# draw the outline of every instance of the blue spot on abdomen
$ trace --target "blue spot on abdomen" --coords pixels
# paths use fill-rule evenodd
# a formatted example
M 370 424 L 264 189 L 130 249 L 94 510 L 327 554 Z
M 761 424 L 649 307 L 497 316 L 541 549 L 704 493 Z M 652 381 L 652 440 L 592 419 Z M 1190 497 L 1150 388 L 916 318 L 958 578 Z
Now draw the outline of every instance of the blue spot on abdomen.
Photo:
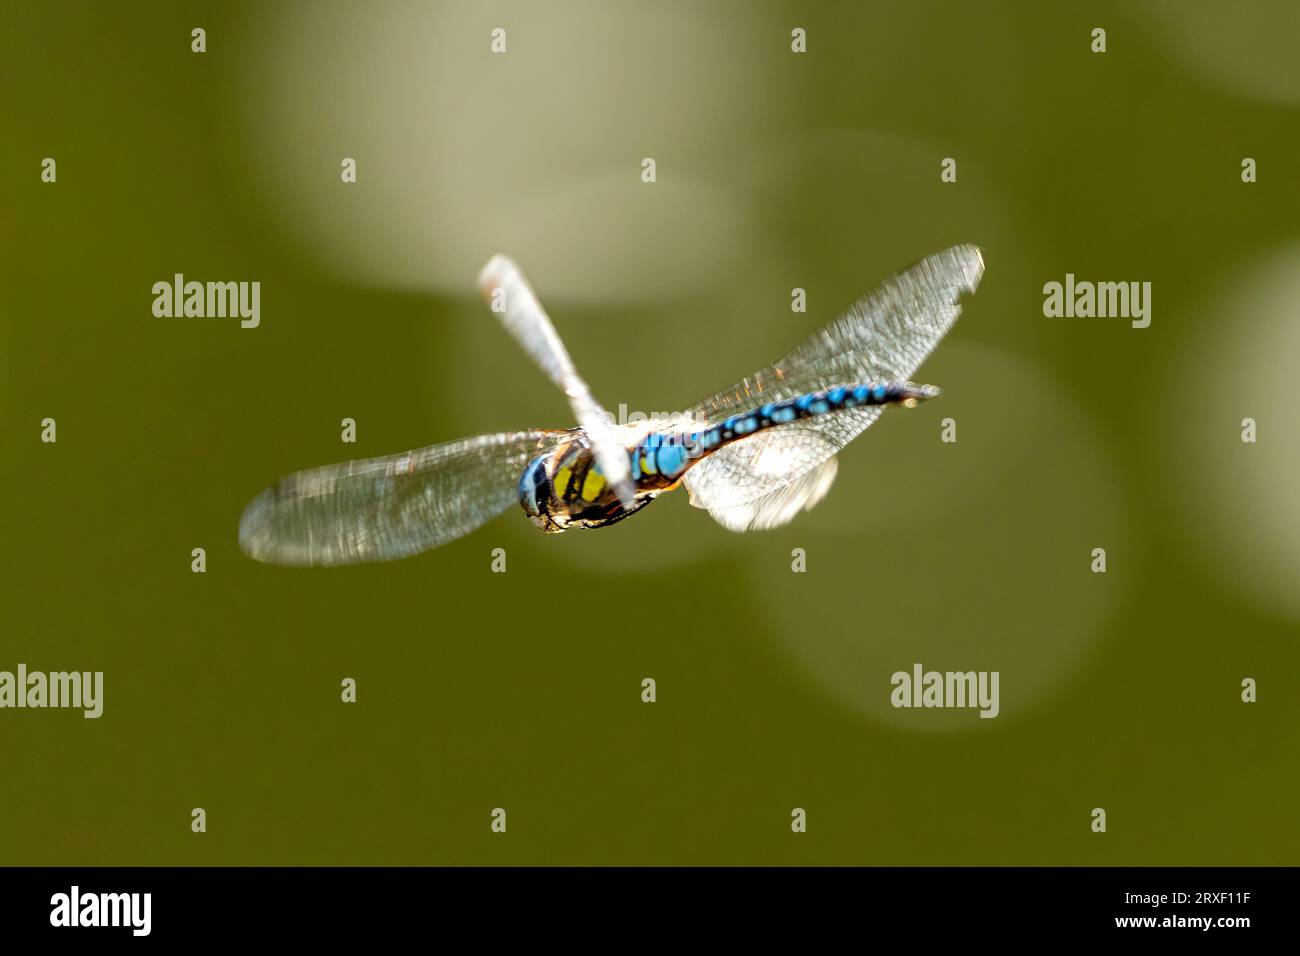
M 665 476 L 672 477 L 679 474 L 685 470 L 687 458 L 686 448 L 681 445 L 664 445 L 657 450 L 657 463 L 659 472 Z

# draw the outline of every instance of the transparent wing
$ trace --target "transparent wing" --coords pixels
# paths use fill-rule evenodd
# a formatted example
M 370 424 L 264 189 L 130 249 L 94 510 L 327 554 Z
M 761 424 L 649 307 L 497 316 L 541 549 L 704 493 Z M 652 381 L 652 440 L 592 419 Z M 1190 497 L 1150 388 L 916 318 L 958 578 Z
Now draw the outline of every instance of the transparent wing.
M 857 382 L 908 380 L 952 326 L 960 313 L 959 298 L 974 291 L 983 273 L 983 258 L 977 246 L 961 245 L 939 252 L 885 281 L 878 289 L 860 299 L 844 314 L 779 361 L 697 405 L 690 411 L 713 422 L 769 402 L 832 386 Z
M 740 532 L 773 528 L 786 524 L 802 511 L 810 510 L 825 497 L 834 481 L 838 469 L 837 458 L 831 457 L 793 481 L 749 502 L 729 505 L 717 504 L 708 511 L 717 522 L 730 530 Z
M 635 497 L 627 448 L 620 443 L 612 417 L 595 399 L 586 383 L 579 375 L 563 343 L 531 287 L 514 261 L 503 255 L 496 255 L 490 260 L 479 275 L 479 284 L 485 298 L 504 326 L 551 381 L 565 392 L 578 424 L 586 432 L 600 468 L 625 505 L 630 507 Z
M 717 513 L 754 504 L 794 483 L 829 460 L 878 418 L 882 411 L 879 406 L 849 410 L 779 426 L 719 450 L 692 467 L 683 478 L 693 505 L 707 510 L 725 526 L 730 527 Z
M 937 253 L 890 279 L 781 360 L 688 410 L 694 422 L 715 422 L 763 404 L 838 385 L 854 383 L 909 380 L 960 315 L 959 298 L 974 291 L 983 273 L 983 259 L 978 247 L 963 244 Z M 880 407 L 849 410 L 784 425 L 722 449 L 695 465 L 683 478 L 695 504 L 712 512 L 753 502 L 794 481 L 838 452 L 880 417 Z M 784 459 L 785 468 L 762 466 L 767 448 L 776 448 Z
M 571 432 L 539 430 L 478 436 L 380 458 L 347 462 L 295 473 L 263 491 L 246 508 L 240 521 L 240 546 L 247 555 L 264 563 L 300 566 L 338 565 L 401 558 L 432 548 L 467 534 L 518 501 L 517 483 L 529 461 L 553 447 Z

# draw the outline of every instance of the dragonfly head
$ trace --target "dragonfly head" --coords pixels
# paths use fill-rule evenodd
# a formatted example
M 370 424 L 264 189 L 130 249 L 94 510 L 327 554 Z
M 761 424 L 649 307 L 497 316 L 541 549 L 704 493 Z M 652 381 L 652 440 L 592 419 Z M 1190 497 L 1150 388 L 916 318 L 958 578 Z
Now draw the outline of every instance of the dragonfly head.
M 518 487 L 521 506 L 530 519 L 544 532 L 557 533 L 566 530 L 569 516 L 563 512 L 553 513 L 551 507 L 553 499 L 553 485 L 547 468 L 552 456 L 544 455 L 533 460 L 523 472 Z

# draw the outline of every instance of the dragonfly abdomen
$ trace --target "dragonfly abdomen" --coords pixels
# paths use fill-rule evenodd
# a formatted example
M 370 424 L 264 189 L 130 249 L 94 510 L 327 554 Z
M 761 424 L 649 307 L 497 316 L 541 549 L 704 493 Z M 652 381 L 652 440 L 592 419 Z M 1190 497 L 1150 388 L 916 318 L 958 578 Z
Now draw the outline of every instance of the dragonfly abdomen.
M 907 382 L 884 382 L 839 386 L 767 404 L 697 432 L 653 433 L 634 449 L 632 459 L 633 479 L 641 485 L 667 486 L 675 483 L 694 463 L 721 448 L 769 429 L 792 422 L 861 407 L 896 405 L 911 406 L 939 394 L 936 387 Z

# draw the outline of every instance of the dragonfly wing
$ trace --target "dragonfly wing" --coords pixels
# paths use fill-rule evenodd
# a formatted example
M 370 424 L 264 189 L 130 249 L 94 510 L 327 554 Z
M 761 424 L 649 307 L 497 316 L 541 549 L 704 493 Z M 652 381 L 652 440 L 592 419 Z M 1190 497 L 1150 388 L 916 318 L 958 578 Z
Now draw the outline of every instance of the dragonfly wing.
M 881 286 L 855 303 L 847 312 L 776 363 L 744 379 L 736 385 L 694 406 L 690 414 L 714 422 L 763 404 L 838 385 L 854 383 L 910 380 L 923 361 L 950 329 L 960 313 L 959 298 L 974 291 L 983 273 L 983 258 L 977 246 L 962 245 L 939 252 L 885 281 Z
M 926 357 L 950 329 L 960 313 L 960 298 L 974 291 L 983 273 L 983 258 L 976 246 L 956 246 L 931 256 L 882 284 L 878 289 L 858 301 L 849 311 L 777 362 L 687 411 L 695 422 L 714 423 L 757 406 L 838 385 L 855 383 L 910 380 Z M 870 406 L 786 424 L 720 449 L 690 469 L 684 479 L 694 503 L 711 511 L 749 504 L 772 494 L 822 464 L 878 419 L 882 409 Z M 774 463 L 784 458 L 784 470 Z
M 578 424 L 586 433 L 600 468 L 624 505 L 630 507 L 635 497 L 627 446 L 620 444 L 612 417 L 595 399 L 586 383 L 579 375 L 562 341 L 531 287 L 514 261 L 503 255 L 496 255 L 490 260 L 479 275 L 480 288 L 493 311 L 498 315 L 507 330 L 552 382 L 565 392 Z
M 825 497 L 834 481 L 838 467 L 836 457 L 830 457 L 793 481 L 784 484 L 755 499 L 741 503 L 729 504 L 720 498 L 708 509 L 711 516 L 720 524 L 730 530 L 739 532 L 769 529 L 786 524 L 802 511 L 810 510 Z
M 749 530 L 760 525 L 737 529 L 719 514 L 745 515 L 745 508 L 761 508 L 763 501 L 796 484 L 828 461 L 881 413 L 879 406 L 851 410 L 771 428 L 713 453 L 689 469 L 683 478 L 692 505 L 706 510 L 722 524 L 734 530 Z
M 570 432 L 537 430 L 479 436 L 380 458 L 347 462 L 295 473 L 263 491 L 246 508 L 240 522 L 240 546 L 248 556 L 266 563 L 299 566 L 341 565 L 401 558 L 432 548 L 467 534 L 518 501 L 517 485 L 524 468 L 534 458 L 553 447 Z

